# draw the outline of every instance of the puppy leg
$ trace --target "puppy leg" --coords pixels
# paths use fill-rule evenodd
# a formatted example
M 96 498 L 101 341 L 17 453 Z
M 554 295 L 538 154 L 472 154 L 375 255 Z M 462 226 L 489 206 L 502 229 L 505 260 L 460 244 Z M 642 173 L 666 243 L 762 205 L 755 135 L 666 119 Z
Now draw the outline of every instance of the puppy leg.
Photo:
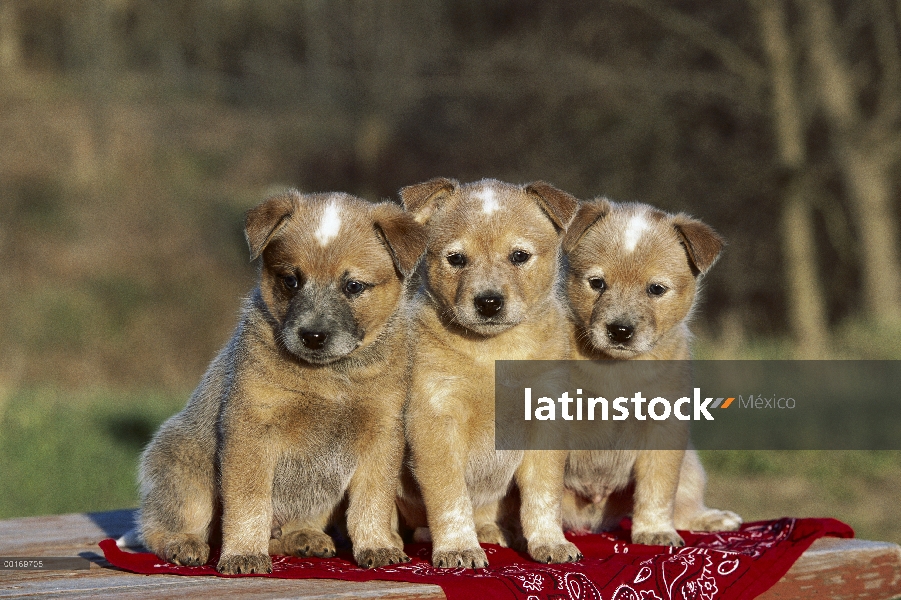
M 418 432 L 413 427 L 410 442 L 416 473 L 428 517 L 428 523 L 433 543 L 432 563 L 437 567 L 484 568 L 488 563 L 484 550 L 479 545 L 474 521 L 473 510 L 465 477 L 465 467 L 467 460 L 464 450 L 465 445 L 459 435 L 451 416 L 429 416 L 416 419 L 419 423 L 429 423 L 430 427 L 426 430 Z
M 277 453 L 268 439 L 265 424 L 237 423 L 226 415 L 223 419 L 223 430 L 220 454 L 221 489 L 223 513 L 222 524 L 223 542 L 222 553 L 216 569 L 225 574 L 262 573 L 271 572 L 272 564 L 268 552 L 273 515 L 272 492 Z
M 675 497 L 682 462 L 685 454 L 685 450 L 646 450 L 638 453 L 634 468 L 635 480 L 634 506 L 632 532 L 632 542 L 639 544 L 673 546 L 683 546 L 684 542 L 675 529 L 673 518 Z
M 674 522 L 677 529 L 697 531 L 730 531 L 738 529 L 742 522 L 741 517 L 734 512 L 709 508 L 704 504 L 704 495 L 706 484 L 706 477 L 696 450 L 690 448 L 686 453 L 682 464 L 675 502 Z
M 161 558 L 178 565 L 195 566 L 205 564 L 209 556 L 208 537 L 215 503 L 214 458 L 210 449 L 186 435 L 181 435 L 177 428 L 163 429 L 154 439 L 143 454 L 141 462 L 141 479 L 142 497 L 139 530 L 145 545 Z
M 332 512 L 327 511 L 322 514 L 310 519 L 302 519 L 290 521 L 281 527 L 281 536 L 277 539 L 270 539 L 268 553 L 304 557 L 314 556 L 328 558 L 336 555 L 334 540 L 324 531 L 329 522 Z
M 499 524 L 500 514 L 500 502 L 493 502 L 488 504 L 477 507 L 474 511 L 474 519 L 476 527 L 477 538 L 480 543 L 487 543 L 499 545 L 503 547 L 508 547 L 507 536 Z
M 523 534 L 527 541 L 528 552 L 533 559 L 546 563 L 558 563 L 569 562 L 581 559 L 582 555 L 576 546 L 564 538 L 562 527 L 562 513 L 561 506 L 564 489 L 563 483 L 566 457 L 566 451 L 525 451 L 522 462 L 515 475 L 520 492 L 521 504 L 520 512 Z
M 403 423 L 399 420 L 377 424 L 372 428 L 376 434 L 374 439 L 368 440 L 367 449 L 360 458 L 356 469 L 349 483 L 348 492 L 347 529 L 353 545 L 354 557 L 358 565 L 365 568 L 374 568 L 411 560 L 404 552 L 397 533 L 396 507 L 395 500 L 403 455 Z

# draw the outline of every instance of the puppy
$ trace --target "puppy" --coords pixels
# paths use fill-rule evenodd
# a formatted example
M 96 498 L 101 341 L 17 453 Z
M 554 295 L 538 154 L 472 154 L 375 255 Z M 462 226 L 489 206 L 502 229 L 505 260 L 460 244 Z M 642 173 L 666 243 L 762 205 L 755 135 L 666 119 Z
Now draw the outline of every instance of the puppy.
M 142 455 L 140 468 L 141 506 L 139 529 L 145 545 L 160 557 L 181 565 L 200 565 L 208 560 L 210 531 L 221 503 L 222 552 L 217 569 L 226 574 L 271 572 L 270 552 L 306 556 L 335 556 L 334 542 L 324 531 L 347 493 L 347 528 L 358 565 L 375 567 L 408 560 L 393 526 L 396 486 L 404 449 L 402 414 L 408 375 L 407 281 L 425 249 L 425 230 L 396 204 L 375 204 L 341 193 L 304 195 L 292 190 L 262 203 L 247 213 L 245 233 L 253 260 L 262 255 L 259 285 L 245 302 L 234 335 L 209 368 L 185 409 L 165 422 Z
M 557 293 L 561 237 L 578 204 L 573 197 L 544 183 L 517 186 L 490 179 L 464 185 L 449 179 L 436 179 L 401 190 L 403 203 L 419 222 L 428 224 L 428 241 L 422 288 L 415 301 L 413 322 L 416 350 L 405 424 L 412 469 L 422 497 L 408 479 L 397 501 L 406 523 L 414 527 L 428 525 L 433 545 L 432 563 L 439 567 L 485 567 L 488 561 L 478 542 L 508 543 L 498 523 L 499 503 L 515 478 L 522 498 L 521 521 L 529 555 L 542 562 L 567 562 L 582 557 L 577 548 L 563 537 L 560 512 L 565 452 L 496 451 L 494 428 L 494 360 L 505 359 L 567 358 L 570 352 L 565 308 Z
M 569 263 L 566 287 L 571 311 L 574 358 L 597 360 L 686 360 L 690 358 L 688 320 L 692 312 L 700 278 L 709 270 L 721 252 L 723 241 L 710 227 L 683 214 L 671 215 L 644 204 L 616 204 L 605 199 L 582 203 L 563 241 Z M 633 515 L 632 542 L 680 547 L 684 542 L 675 530 L 736 530 L 742 521 L 735 513 L 706 508 L 703 501 L 705 477 L 696 452 L 688 447 L 688 427 L 641 420 L 617 431 L 621 439 L 609 439 L 610 448 L 637 448 L 660 440 L 676 450 L 599 450 L 570 452 L 567 463 L 563 521 L 567 529 L 596 530 L 615 526 L 623 516 Z M 659 368 L 676 374 L 674 385 L 685 385 L 674 363 Z

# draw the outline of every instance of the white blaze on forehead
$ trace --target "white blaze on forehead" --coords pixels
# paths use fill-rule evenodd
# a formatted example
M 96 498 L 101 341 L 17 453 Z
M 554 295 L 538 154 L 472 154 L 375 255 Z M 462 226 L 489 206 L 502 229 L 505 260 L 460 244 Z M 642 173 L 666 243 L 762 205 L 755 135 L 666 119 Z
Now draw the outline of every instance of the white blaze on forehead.
M 499 206 L 494 190 L 487 187 L 484 187 L 474 194 L 474 197 L 478 199 L 482 202 L 482 211 L 487 214 L 491 214 L 497 210 Z
M 326 206 L 321 216 L 319 226 L 315 233 L 316 238 L 320 245 L 324 247 L 339 233 L 341 225 L 340 213 L 340 209 L 337 204 L 333 201 Z
M 624 233 L 624 241 L 625 249 L 630 252 L 634 250 L 641 236 L 649 227 L 647 220 L 643 214 L 639 214 L 630 218 Z

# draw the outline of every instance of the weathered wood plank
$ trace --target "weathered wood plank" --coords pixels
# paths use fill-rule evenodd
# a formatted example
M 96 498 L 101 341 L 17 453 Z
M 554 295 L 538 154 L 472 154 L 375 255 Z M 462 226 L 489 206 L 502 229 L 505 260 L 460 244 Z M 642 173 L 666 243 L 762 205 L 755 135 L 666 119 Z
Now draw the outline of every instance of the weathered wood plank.
M 297 580 L 258 578 L 225 579 L 212 577 L 188 577 L 172 575 L 142 576 L 105 569 L 97 569 L 78 574 L 24 579 L 0 575 L 0 598 L 84 598 L 100 596 L 135 599 L 185 596 L 234 600 L 246 598 L 293 598 L 316 599 L 351 598 L 376 598 L 398 600 L 444 599 L 444 595 L 438 586 L 387 582 L 370 582 L 364 583 L 317 579 Z
M 133 599 L 183 596 L 187 595 L 236 600 L 243 598 L 359 598 L 430 599 L 445 598 L 438 586 L 387 582 L 356 583 L 333 580 L 284 580 L 264 578 L 221 579 L 212 577 L 146 576 L 127 573 L 109 567 L 100 554 L 97 542 L 103 538 L 120 536 L 133 526 L 133 510 L 121 510 L 104 513 L 46 516 L 0 521 L 0 556 L 82 556 L 92 561 L 91 569 L 80 571 L 21 571 L 0 573 L 0 598 L 40 597 L 45 598 L 108 595 Z M 901 596 L 901 547 L 891 543 L 825 538 L 816 541 L 779 583 L 761 597 L 770 600 L 793 598 L 842 599 L 882 599 Z
M 850 539 L 823 538 L 815 542 L 776 585 L 759 598 L 767 600 L 815 598 L 820 600 L 863 599 L 886 599 L 901 596 L 901 547 L 892 543 Z
M 102 513 L 70 514 L 22 518 L 0 521 L 0 555 L 10 555 L 77 556 L 79 552 L 100 552 L 97 543 L 102 539 L 108 537 L 118 537 L 133 526 L 134 510 L 119 510 Z
M 212 577 L 191 577 L 168 575 L 145 576 L 128 573 L 109 567 L 96 544 L 103 538 L 120 536 L 133 526 L 133 510 L 121 510 L 104 513 L 46 516 L 0 521 L 0 556 L 82 556 L 92 560 L 91 569 L 82 571 L 20 571 L 0 573 L 0 598 L 38 597 L 43 598 L 74 598 L 104 595 L 133 599 L 184 596 L 238 600 L 245 598 L 294 598 L 315 599 L 338 598 L 378 598 L 404 600 L 441 599 L 445 597 L 439 586 L 390 582 L 369 582 L 363 583 L 321 579 L 289 580 L 261 578 L 224 579 Z

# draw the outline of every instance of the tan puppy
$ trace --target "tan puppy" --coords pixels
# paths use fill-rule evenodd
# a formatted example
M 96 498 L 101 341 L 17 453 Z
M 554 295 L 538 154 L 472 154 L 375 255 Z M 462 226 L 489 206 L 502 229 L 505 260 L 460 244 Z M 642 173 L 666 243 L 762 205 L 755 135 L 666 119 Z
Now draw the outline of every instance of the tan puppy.
M 221 503 L 223 548 L 217 569 L 224 574 L 271 572 L 270 552 L 305 556 L 334 556 L 334 541 L 323 531 L 347 492 L 347 526 L 356 559 L 361 566 L 374 567 L 408 560 L 392 527 L 396 488 L 404 447 L 402 413 L 408 374 L 407 280 L 425 249 L 425 230 L 396 204 L 372 204 L 342 193 L 306 195 L 291 191 L 268 200 L 246 214 L 246 232 L 252 259 L 262 255 L 260 284 L 246 301 L 235 334 L 210 367 L 185 409 L 165 422 L 143 454 L 140 468 L 141 496 L 140 532 L 146 545 L 160 557 L 182 565 L 202 565 L 209 556 L 209 537 L 217 505 Z
M 724 243 L 710 227 L 683 214 L 671 215 L 642 204 L 615 204 L 603 198 L 582 204 L 563 242 L 569 261 L 567 290 L 573 321 L 574 358 L 582 359 L 645 360 L 685 360 L 690 358 L 688 320 L 692 312 L 700 277 L 714 264 Z M 564 523 L 568 529 L 597 530 L 615 526 L 624 515 L 633 514 L 632 541 L 636 543 L 681 546 L 684 542 L 675 530 L 735 530 L 742 521 L 732 512 L 706 508 L 703 501 L 705 477 L 696 452 L 688 447 L 687 427 L 650 421 L 635 421 L 631 429 L 618 430 L 638 446 L 656 436 L 667 436 L 668 446 L 679 450 L 571 451 L 567 463 Z M 611 440 L 611 447 L 624 446 L 616 440 Z
M 570 352 L 565 309 L 557 294 L 561 237 L 577 206 L 575 198 L 542 182 L 520 187 L 489 179 L 464 185 L 448 179 L 437 179 L 402 189 L 401 199 L 418 221 L 428 224 L 429 238 L 422 293 L 418 294 L 413 327 L 417 346 L 405 423 L 413 470 L 423 498 L 407 484 L 397 500 L 406 522 L 413 527 L 426 525 L 426 514 L 433 544 L 432 564 L 439 567 L 485 567 L 488 561 L 478 542 L 507 543 L 498 523 L 498 504 L 515 478 L 522 496 L 521 521 L 529 555 L 542 562 L 567 562 L 581 557 L 577 548 L 563 537 L 560 508 L 565 452 L 496 451 L 494 432 L 494 360 L 504 359 L 566 358 Z

